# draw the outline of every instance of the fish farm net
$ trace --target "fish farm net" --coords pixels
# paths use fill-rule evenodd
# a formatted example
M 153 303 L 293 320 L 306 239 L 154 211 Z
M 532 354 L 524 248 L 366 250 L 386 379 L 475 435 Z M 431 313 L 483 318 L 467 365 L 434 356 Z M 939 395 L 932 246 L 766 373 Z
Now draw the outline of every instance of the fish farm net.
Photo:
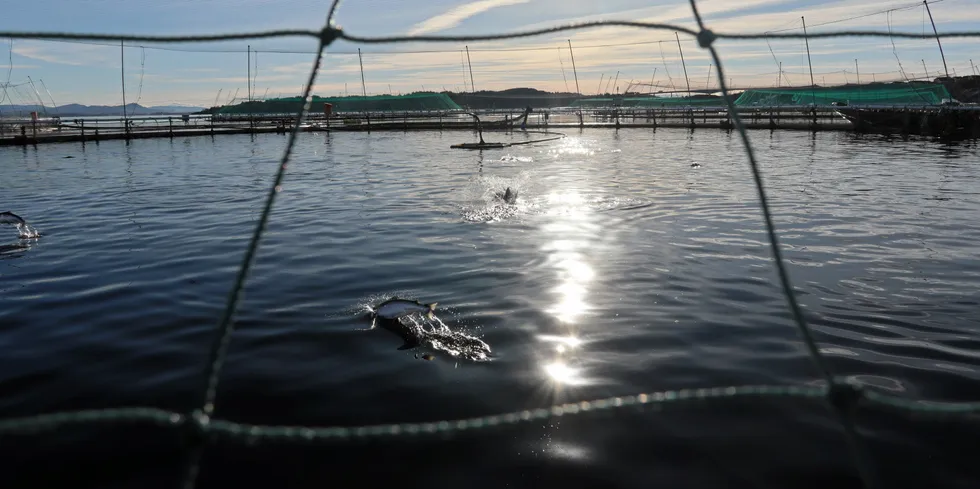
M 698 30 L 672 24 L 609 20 L 587 22 L 491 35 L 453 36 L 418 35 L 414 36 L 368 37 L 347 33 L 335 25 L 334 19 L 339 0 L 335 0 L 329 10 L 322 30 L 277 30 L 260 32 L 181 36 L 156 36 L 2 31 L 0 37 L 21 39 L 92 41 L 138 41 L 169 43 L 240 40 L 300 36 L 316 39 L 319 43 L 289 137 L 263 207 L 217 325 L 202 380 L 202 394 L 196 408 L 187 412 L 174 412 L 147 406 L 39 414 L 34 416 L 0 420 L 0 436 L 69 429 L 79 425 L 138 423 L 168 427 L 185 433 L 192 442 L 185 464 L 182 487 L 194 488 L 204 446 L 212 436 L 249 444 L 265 441 L 341 442 L 364 438 L 409 437 L 479 429 L 597 411 L 606 411 L 641 405 L 676 406 L 686 402 L 712 400 L 720 402 L 744 397 L 805 398 L 826 402 L 836 412 L 845 431 L 854 465 L 865 487 L 876 487 L 876 470 L 855 428 L 854 410 L 861 407 L 943 415 L 966 415 L 980 412 L 980 402 L 960 403 L 919 402 L 873 391 L 835 376 L 828 367 L 797 301 L 783 257 L 756 157 L 726 84 L 725 68 L 713 44 L 717 40 L 803 39 L 803 33 L 715 33 L 702 20 L 696 0 L 689 1 Z M 716 67 L 717 81 L 745 151 L 758 196 L 758 202 L 765 224 L 773 263 L 792 318 L 823 385 L 819 386 L 769 385 L 720 387 L 645 393 L 564 404 L 541 409 L 505 413 L 477 418 L 366 426 L 338 426 L 326 427 L 251 425 L 221 419 L 215 413 L 216 391 L 234 328 L 234 317 L 247 279 L 300 130 L 300 124 L 315 103 L 310 94 L 318 74 L 324 50 L 338 39 L 365 44 L 412 42 L 480 42 L 610 26 L 668 30 L 694 37 L 701 48 L 708 51 Z M 854 37 L 930 38 L 934 35 L 869 30 L 810 33 L 809 38 Z M 914 95 L 879 92 L 883 98 L 946 97 L 931 88 L 914 88 Z M 856 99 L 862 91 L 819 91 L 821 100 Z M 760 97 L 814 97 L 815 90 L 792 92 L 774 92 Z M 980 30 L 939 33 L 942 38 L 980 37 Z M 363 103 L 386 104 L 384 100 L 367 97 Z

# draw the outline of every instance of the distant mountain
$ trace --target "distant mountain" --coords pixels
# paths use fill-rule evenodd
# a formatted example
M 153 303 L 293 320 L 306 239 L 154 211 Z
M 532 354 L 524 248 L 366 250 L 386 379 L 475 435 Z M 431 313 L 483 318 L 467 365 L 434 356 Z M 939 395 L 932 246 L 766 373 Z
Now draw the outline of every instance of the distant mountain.
M 37 105 L 0 105 L 0 116 L 29 116 L 31 112 L 36 111 L 42 116 L 79 117 L 106 116 L 122 116 L 122 106 L 91 106 L 76 104 L 68 104 L 56 107 L 47 107 L 43 108 Z M 189 114 L 201 111 L 203 107 L 170 105 L 145 107 L 134 103 L 126 105 L 126 115 L 172 115 Z
M 476 92 L 445 92 L 454 102 L 463 107 L 473 109 L 522 109 L 528 106 L 535 108 L 546 108 L 568 106 L 583 96 L 579 94 L 564 92 L 549 92 L 527 87 L 521 87 L 497 91 L 483 90 Z

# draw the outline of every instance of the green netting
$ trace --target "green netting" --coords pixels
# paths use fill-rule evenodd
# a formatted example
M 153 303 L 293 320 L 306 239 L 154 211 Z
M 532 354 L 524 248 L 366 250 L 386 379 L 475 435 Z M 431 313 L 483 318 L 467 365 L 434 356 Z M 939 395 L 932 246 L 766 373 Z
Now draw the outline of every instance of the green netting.
M 318 112 L 322 113 L 325 103 L 332 104 L 332 112 L 363 112 L 445 110 L 463 110 L 444 93 L 417 93 L 405 95 L 354 96 L 340 97 L 312 97 L 311 112 Z M 248 102 L 222 108 L 216 113 L 225 114 L 294 114 L 302 108 L 303 102 L 302 97 L 290 97 Z
M 738 106 L 768 106 L 807 105 L 813 103 L 820 105 L 829 105 L 834 102 L 843 102 L 849 105 L 875 105 L 879 104 L 898 105 L 939 105 L 943 99 L 950 99 L 951 95 L 944 85 L 935 83 L 895 83 L 889 84 L 848 85 L 840 87 L 797 88 L 787 89 L 760 89 L 746 90 L 734 103 Z
M 625 98 L 613 97 L 591 98 L 577 100 L 570 105 L 573 107 L 610 107 L 614 106 L 627 107 L 678 107 L 701 106 L 721 107 L 725 106 L 724 98 L 718 97 L 653 97 L 633 97 Z

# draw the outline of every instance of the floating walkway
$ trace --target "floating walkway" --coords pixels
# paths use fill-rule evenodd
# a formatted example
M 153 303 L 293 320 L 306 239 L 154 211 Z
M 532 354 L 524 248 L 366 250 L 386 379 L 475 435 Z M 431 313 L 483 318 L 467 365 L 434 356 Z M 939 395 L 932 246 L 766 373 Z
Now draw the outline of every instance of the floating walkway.
M 0 121 L 0 146 L 23 146 L 47 143 L 92 142 L 153 138 L 197 137 L 236 134 L 287 134 L 292 128 L 294 115 L 259 116 L 201 117 L 188 124 L 176 124 L 169 117 L 139 119 L 126 130 L 122 120 L 92 119 L 77 119 L 71 124 L 54 119 L 35 122 Z M 656 108 L 540 109 L 523 118 L 520 111 L 486 111 L 481 113 L 484 128 L 492 128 L 494 133 L 580 129 L 657 128 L 715 129 L 733 130 L 734 126 L 725 108 L 699 107 L 695 108 Z M 869 121 L 855 117 L 853 107 L 739 107 L 739 113 L 746 129 L 883 132 L 943 136 L 930 129 L 944 126 L 934 122 L 937 118 L 948 118 L 949 109 L 937 107 L 874 107 L 875 120 Z M 302 132 L 477 130 L 477 123 L 464 112 L 421 112 L 358 114 L 339 114 L 328 118 L 321 114 L 309 114 L 300 128 Z M 957 127 L 966 124 L 965 137 L 980 137 L 980 109 L 965 107 L 957 111 Z M 462 149 L 490 149 L 541 141 L 540 140 L 503 143 L 469 143 L 453 146 Z M 901 128 L 879 123 L 882 113 L 892 114 L 905 123 Z M 926 113 L 932 124 L 918 123 Z

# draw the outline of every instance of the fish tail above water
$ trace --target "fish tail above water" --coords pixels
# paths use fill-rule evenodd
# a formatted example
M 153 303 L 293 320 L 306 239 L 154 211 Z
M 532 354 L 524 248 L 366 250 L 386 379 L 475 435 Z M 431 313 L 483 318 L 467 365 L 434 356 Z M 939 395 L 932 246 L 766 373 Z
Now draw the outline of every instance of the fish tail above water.
M 393 297 L 370 309 L 375 317 L 381 317 L 387 319 L 396 319 L 418 313 L 423 315 L 431 319 L 437 303 L 425 304 L 419 302 L 415 300 L 402 299 Z
M 26 224 L 25 220 L 19 216 L 9 211 L 0 212 L 0 224 L 13 224 L 18 226 L 22 226 Z
M 496 198 L 506 203 L 511 204 L 515 203 L 519 193 L 508 186 L 504 192 L 499 192 L 499 191 L 494 194 Z

